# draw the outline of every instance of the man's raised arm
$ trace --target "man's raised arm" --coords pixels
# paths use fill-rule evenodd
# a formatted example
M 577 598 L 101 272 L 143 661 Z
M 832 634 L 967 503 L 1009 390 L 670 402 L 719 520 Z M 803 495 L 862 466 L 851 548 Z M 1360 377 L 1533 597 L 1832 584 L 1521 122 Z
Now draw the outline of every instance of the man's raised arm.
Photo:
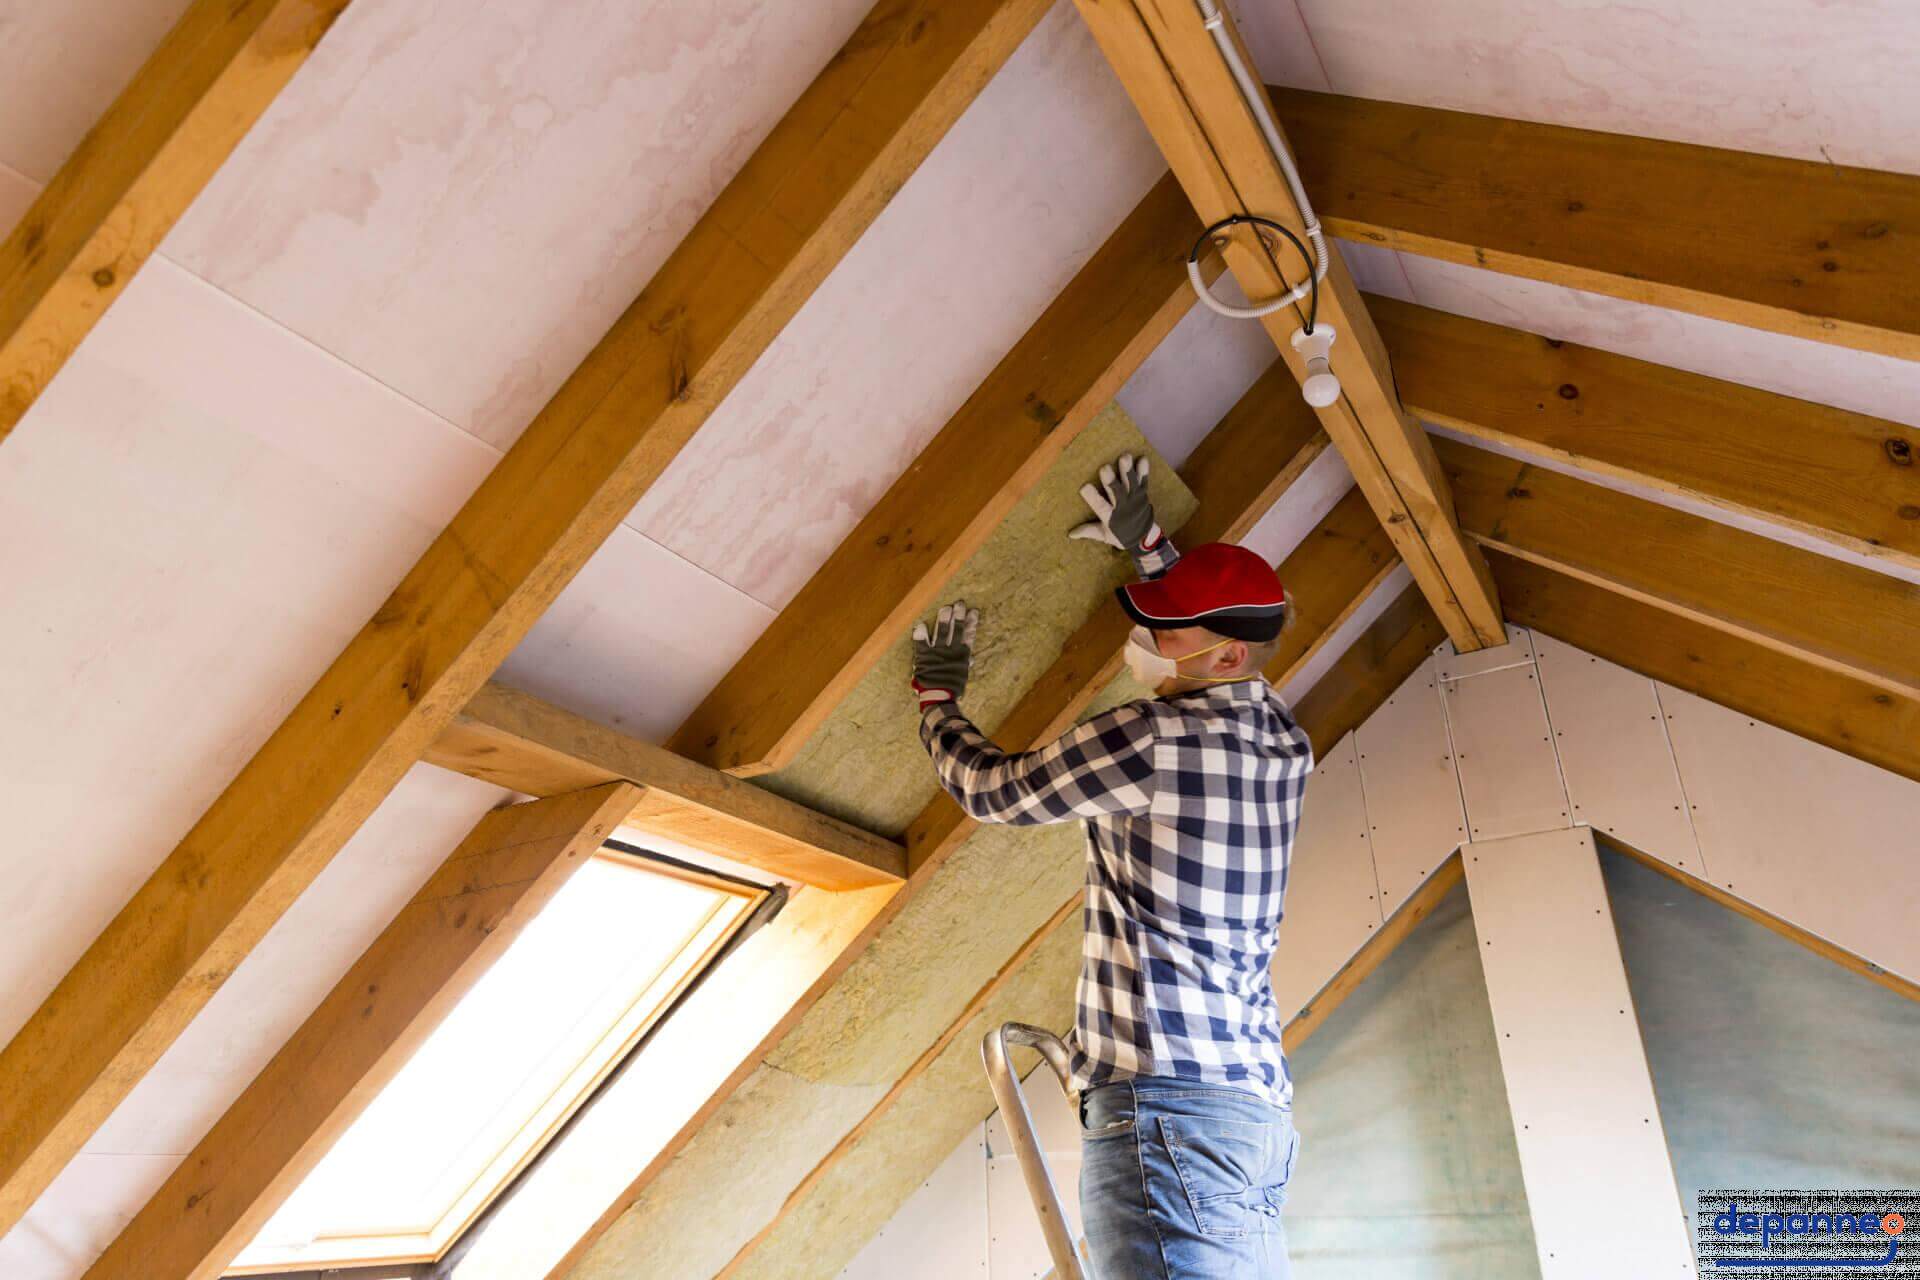
M 1029 825 L 1148 811 L 1153 797 L 1153 722 L 1150 713 L 1138 705 L 1122 706 L 1078 725 L 1048 746 L 1032 751 L 1009 754 L 996 747 L 956 706 L 970 674 L 972 646 L 980 614 L 958 602 L 940 610 L 930 630 L 926 622 L 915 625 L 913 687 L 922 707 L 921 737 L 944 789 L 977 821 Z

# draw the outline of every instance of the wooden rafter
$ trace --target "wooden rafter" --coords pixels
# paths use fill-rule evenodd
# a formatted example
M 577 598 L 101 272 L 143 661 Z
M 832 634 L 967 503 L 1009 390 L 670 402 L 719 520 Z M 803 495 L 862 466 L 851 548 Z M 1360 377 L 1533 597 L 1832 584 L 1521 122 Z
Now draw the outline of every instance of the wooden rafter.
M 237 5 L 230 0 L 195 0 L 0 245 L 0 442 L 17 426 L 39 395 L 342 13 L 350 0 L 273 0 Z
M 1811 952 L 1905 999 L 1920 1002 L 1920 985 L 1889 971 L 1865 957 L 1841 947 L 1667 861 L 1625 843 L 1611 833 L 1601 834 L 1596 830 L 1596 838 L 1601 848 L 1616 852 L 1650 869 L 1793 942 Z
M 633 304 L 549 402 L 383 605 L 0 1054 L 0 1232 L 10 1227 L 133 1087 L 229 974 L 471 697 L 742 376 L 1045 11 L 1045 0 L 883 0 L 746 163 Z
M 1433 612 L 1417 589 L 1410 586 L 1400 593 L 1298 702 L 1294 709 L 1298 723 L 1308 731 L 1317 758 L 1324 758 L 1340 739 L 1360 725 L 1412 674 L 1446 636 Z
M 1461 525 L 1483 545 L 1575 577 L 1906 697 L 1920 699 L 1920 586 L 1730 526 L 1450 440 L 1436 441 L 1455 491 Z
M 1613 662 L 1906 777 L 1920 781 L 1920 701 L 1680 615 L 1496 551 L 1489 557 L 1512 619 Z
M 1912 240 L 1920 221 L 1920 177 L 1294 90 L 1272 91 L 1297 146 L 1302 173 L 1324 223 L 1337 236 L 1883 354 L 1920 360 L 1920 259 Z
M 1318 319 L 1336 329 L 1331 361 L 1342 390 L 1334 405 L 1319 411 L 1322 425 L 1340 451 L 1451 637 L 1463 651 L 1505 642 L 1499 606 L 1480 551 L 1461 534 L 1453 520 L 1450 497 L 1425 433 L 1402 405 L 1378 333 L 1346 268 L 1330 245 L 1331 267 L 1319 290 Z M 1253 214 L 1276 220 L 1299 234 L 1303 228 L 1280 167 L 1192 0 L 1076 0 L 1080 11 L 1200 216 L 1209 225 L 1231 215 Z M 1242 227 L 1228 238 L 1221 252 L 1249 298 L 1280 297 L 1303 275 L 1303 264 L 1293 260 L 1283 270 L 1279 252 Z M 1307 317 L 1304 301 L 1260 321 L 1297 377 L 1304 377 L 1304 361 L 1290 341 Z
M 1845 549 L 1920 568 L 1920 429 L 1383 298 L 1371 299 L 1408 403 L 1422 418 L 1489 443 L 1712 504 L 1734 513 L 1790 527 Z
M 1265 379 L 1256 384 L 1195 451 L 1180 474 L 1199 502 L 1180 535 L 1195 542 L 1242 537 L 1328 444 L 1311 415 L 1290 386 Z M 563 1276 L 633 1204 L 793 1025 L 809 1011 L 977 826 L 957 805 L 941 793 L 910 823 L 906 837 L 910 870 L 908 880 L 742 1064 L 715 1092 L 703 1110 L 666 1144 L 550 1274 Z M 1060 658 L 1040 677 L 992 735 L 1011 750 L 1037 746 L 1068 728 L 1120 671 L 1122 646 L 1131 624 L 1111 602 L 1070 637 Z
M 618 782 L 491 811 L 468 835 L 88 1270 L 86 1280 L 141 1280 L 159 1275 L 186 1280 L 216 1280 L 452 1009 L 617 826 L 638 799 L 638 788 Z
M 519 792 L 539 796 L 559 794 L 615 780 L 628 780 L 644 788 L 622 825 L 759 868 L 775 876 L 834 891 L 898 882 L 905 877 L 905 852 L 899 844 L 817 812 L 720 771 L 603 726 L 520 691 L 489 682 L 426 750 L 425 761 Z
M 1277 685 L 1292 677 L 1364 600 L 1377 582 L 1377 575 L 1354 567 L 1375 557 L 1355 547 L 1374 543 L 1362 521 L 1385 547 L 1372 549 L 1390 568 L 1397 560 L 1363 500 L 1336 505 L 1279 568 L 1324 594 L 1313 611 L 1302 610 L 1290 634 L 1298 634 L 1289 659 L 1278 661 L 1268 677 Z M 915 1080 L 929 1069 L 952 1042 L 1054 932 L 1078 920 L 1082 894 L 1077 890 L 1014 953 L 861 1120 L 790 1192 L 778 1213 L 740 1249 L 720 1276 L 734 1274 L 752 1252 L 772 1237 L 781 1220 L 827 1179 L 828 1173 L 859 1144 Z M 1297 401 L 1293 382 L 1283 367 L 1276 366 L 1278 377 L 1261 380 L 1216 431 L 1227 432 L 1195 469 L 1191 465 L 1184 474 L 1206 488 L 1208 467 L 1218 467 L 1223 479 L 1231 452 L 1222 446 L 1244 437 L 1229 425 L 1236 419 L 1247 425 L 1269 420 L 1277 405 Z M 1288 1025 L 1289 1047 L 1318 1025 L 1318 1018 L 1303 1024 L 1304 1014 Z M 1433 906 L 1430 902 L 1398 926 L 1395 943 Z M 1308 439 L 1324 445 L 1324 438 L 1311 433 L 1311 420 L 1302 410 L 1295 415 Z M 1250 509 L 1226 531 L 1243 535 L 1253 513 Z M 1384 950 L 1371 957 L 1367 971 L 1386 955 Z M 1454 881 L 1459 878 L 1456 858 L 1452 870 Z M 1437 880 L 1449 869 L 1444 866 L 1434 875 Z M 1346 993 L 1332 996 L 1328 1008 Z M 1370 940 L 1370 946 L 1383 940 L 1383 935 Z
M 1182 261 L 1199 227 L 1170 176 L 1153 188 L 862 520 L 669 741 L 676 752 L 747 776 L 784 766 L 900 634 L 928 610 L 951 575 L 974 553 L 1194 302 Z
M 1282 643 L 1265 671 L 1272 687 L 1280 688 L 1330 641 L 1338 629 L 1400 562 L 1396 550 L 1357 486 L 1346 494 L 1276 569 L 1294 603 L 1295 619 L 1282 636 Z

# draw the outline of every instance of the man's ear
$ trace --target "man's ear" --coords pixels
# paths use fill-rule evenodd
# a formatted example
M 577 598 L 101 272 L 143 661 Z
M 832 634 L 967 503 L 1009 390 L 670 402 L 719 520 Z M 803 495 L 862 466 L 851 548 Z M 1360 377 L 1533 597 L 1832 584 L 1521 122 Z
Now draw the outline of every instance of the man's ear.
M 1217 673 L 1237 672 L 1242 670 L 1250 657 L 1250 649 L 1247 643 L 1236 639 L 1225 645 L 1217 652 L 1220 660 L 1215 669 Z

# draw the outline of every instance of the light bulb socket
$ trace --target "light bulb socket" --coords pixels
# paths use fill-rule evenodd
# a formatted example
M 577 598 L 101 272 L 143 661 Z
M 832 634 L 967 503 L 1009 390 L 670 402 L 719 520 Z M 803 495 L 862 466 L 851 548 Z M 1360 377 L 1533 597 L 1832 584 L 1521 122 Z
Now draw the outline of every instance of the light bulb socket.
M 1330 350 L 1337 334 L 1332 325 L 1317 323 L 1311 332 L 1304 329 L 1295 330 L 1291 338 L 1291 346 L 1305 359 L 1305 372 L 1301 381 L 1303 396 L 1309 405 L 1316 408 L 1327 408 L 1338 402 L 1342 387 L 1330 364 Z

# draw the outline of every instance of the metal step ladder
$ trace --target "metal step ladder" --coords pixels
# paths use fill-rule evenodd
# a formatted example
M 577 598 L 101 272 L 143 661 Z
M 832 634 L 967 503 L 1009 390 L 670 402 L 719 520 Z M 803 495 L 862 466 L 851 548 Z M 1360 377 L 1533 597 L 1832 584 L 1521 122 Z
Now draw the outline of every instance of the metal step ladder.
M 1059 1036 L 1040 1028 L 1017 1022 L 1009 1022 L 986 1033 L 982 1046 L 983 1060 L 993 1095 L 1005 1122 L 1059 1280 L 1092 1280 L 1091 1272 L 1075 1246 L 1065 1211 L 1037 1136 L 1018 1076 L 1012 1069 L 1008 1046 L 1021 1045 L 1035 1049 L 1051 1068 L 1065 1093 L 1072 1093 L 1067 1047 Z

